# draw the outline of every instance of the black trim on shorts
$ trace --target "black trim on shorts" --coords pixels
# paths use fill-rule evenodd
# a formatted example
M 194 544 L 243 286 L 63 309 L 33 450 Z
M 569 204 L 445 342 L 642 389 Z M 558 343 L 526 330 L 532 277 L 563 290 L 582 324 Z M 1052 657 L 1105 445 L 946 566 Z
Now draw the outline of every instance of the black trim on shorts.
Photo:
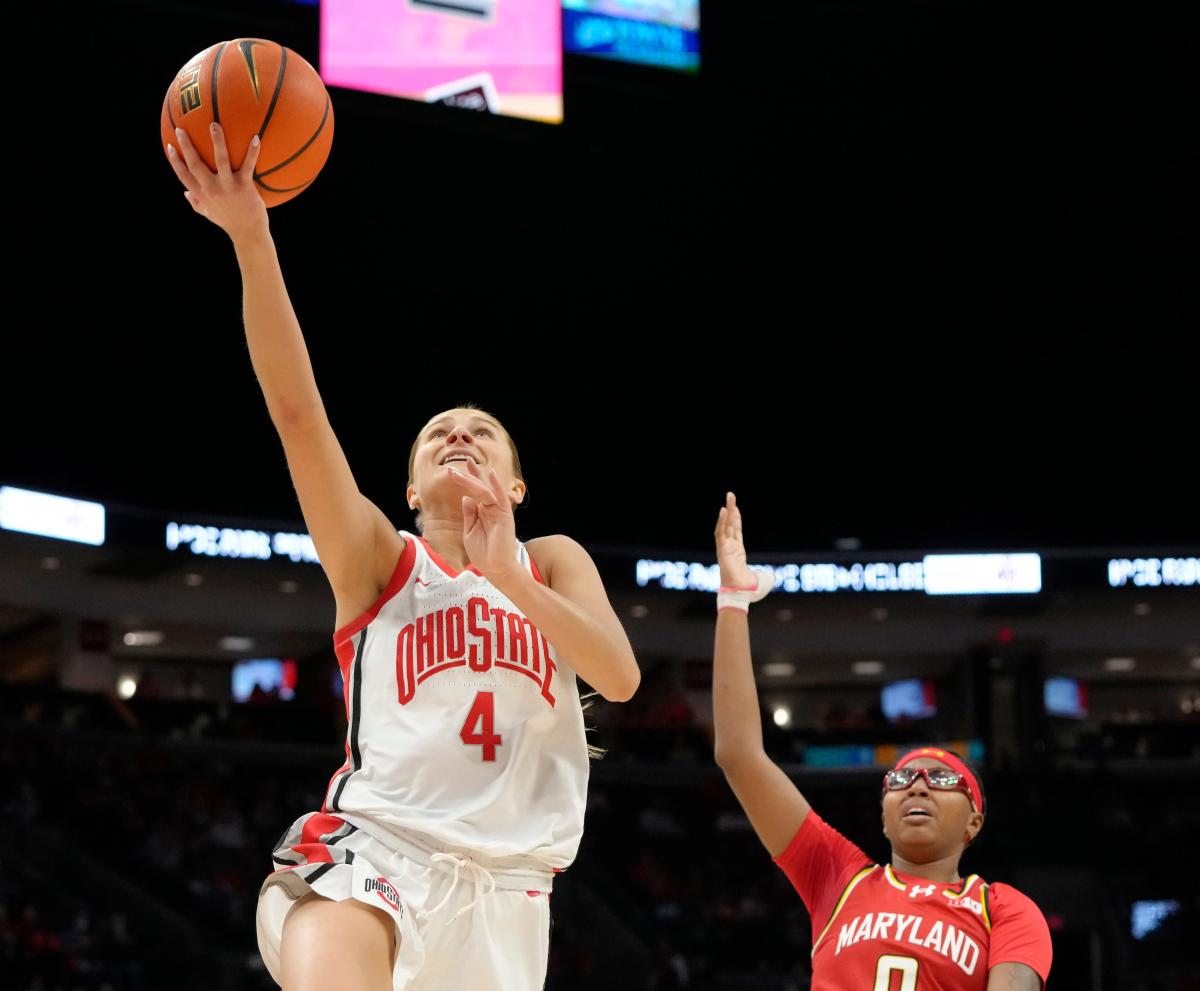
M 327 863 L 322 865 L 316 870 L 304 878 L 305 882 L 311 885 L 335 866 L 338 866 L 333 863 Z
M 343 839 L 347 838 L 359 829 L 350 823 L 344 822 L 343 824 L 348 830 L 340 835 L 328 834 L 331 838 L 327 840 L 320 840 L 325 846 L 331 846 Z M 333 833 L 340 833 L 343 827 L 339 827 Z
M 362 674 L 362 662 L 369 627 L 364 627 L 361 633 L 355 664 L 355 669 L 352 688 L 354 709 L 351 730 L 351 754 L 353 770 L 361 768 L 362 761 L 359 743 L 359 732 L 361 717 Z
M 339 783 L 330 806 L 331 810 L 335 812 L 340 811 L 340 798 L 347 782 L 354 772 L 361 768 L 362 761 L 359 740 L 360 718 L 362 687 L 362 664 L 368 627 L 364 627 L 360 635 L 360 639 L 354 663 L 354 670 L 352 678 L 352 704 L 353 710 L 350 729 L 350 745 L 351 767 L 348 773 L 344 775 Z

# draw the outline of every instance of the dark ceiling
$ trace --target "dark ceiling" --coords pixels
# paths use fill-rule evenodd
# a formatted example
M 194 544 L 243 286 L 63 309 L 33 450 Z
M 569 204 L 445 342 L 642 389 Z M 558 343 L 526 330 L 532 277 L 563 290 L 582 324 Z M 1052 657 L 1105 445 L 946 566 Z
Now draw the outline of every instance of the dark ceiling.
M 874 547 L 1195 545 L 1196 167 L 1200 144 L 1185 76 L 1187 23 L 1137 6 L 850 1 L 705 5 L 704 71 L 694 77 L 568 58 L 565 125 L 557 128 L 335 90 L 336 136 L 326 172 L 298 200 L 272 211 L 272 226 L 330 415 L 363 490 L 405 526 L 401 488 L 411 436 L 432 412 L 469 399 L 497 413 L 519 441 L 532 493 L 525 533 L 561 530 L 597 543 L 704 546 L 725 487 L 742 495 L 752 546 L 823 547 L 851 535 Z M 0 481 L 107 500 L 212 514 L 296 519 L 299 511 L 241 337 L 238 271 L 225 235 L 191 212 L 159 148 L 157 120 L 164 88 L 187 57 L 222 37 L 271 36 L 316 61 L 316 11 L 289 3 L 96 2 L 81 10 L 40 6 L 15 46 L 9 220 L 11 293 L 3 379 Z

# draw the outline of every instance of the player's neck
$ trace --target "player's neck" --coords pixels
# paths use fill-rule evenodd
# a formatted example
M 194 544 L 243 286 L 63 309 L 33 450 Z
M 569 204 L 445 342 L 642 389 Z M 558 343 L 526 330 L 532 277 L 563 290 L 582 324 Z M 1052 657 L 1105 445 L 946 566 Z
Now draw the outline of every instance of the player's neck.
M 955 883 L 961 879 L 958 870 L 960 854 L 956 853 L 941 859 L 924 863 L 915 863 L 908 861 L 893 849 L 892 858 L 892 867 L 896 872 L 939 883 Z
M 423 521 L 422 536 L 433 550 L 448 564 L 457 571 L 463 571 L 470 562 L 463 540 L 463 519 L 435 518 L 430 519 L 427 515 Z

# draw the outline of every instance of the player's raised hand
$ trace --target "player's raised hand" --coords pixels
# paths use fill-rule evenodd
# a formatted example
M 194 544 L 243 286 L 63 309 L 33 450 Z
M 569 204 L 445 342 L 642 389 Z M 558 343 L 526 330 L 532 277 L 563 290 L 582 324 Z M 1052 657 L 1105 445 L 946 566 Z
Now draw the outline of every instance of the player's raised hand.
M 168 146 L 168 158 L 173 169 L 185 188 L 185 196 L 194 210 L 220 227 L 235 241 L 266 228 L 268 224 L 266 207 L 255 186 L 254 171 L 261 147 L 256 137 L 252 140 L 240 169 L 232 170 L 222 127 L 214 122 L 210 128 L 217 171 L 213 172 L 201 158 L 182 127 L 175 130 L 175 143 Z
M 496 580 L 518 570 L 513 505 L 497 472 L 490 468 L 485 470 L 468 459 L 461 463 L 466 471 L 450 468 L 450 473 L 463 493 L 462 506 L 464 530 L 464 544 L 470 560 L 490 579 Z
M 735 588 L 750 589 L 757 588 L 758 574 L 748 566 L 742 531 L 742 518 L 733 492 L 727 492 L 725 506 L 720 509 L 714 536 L 722 586 Z

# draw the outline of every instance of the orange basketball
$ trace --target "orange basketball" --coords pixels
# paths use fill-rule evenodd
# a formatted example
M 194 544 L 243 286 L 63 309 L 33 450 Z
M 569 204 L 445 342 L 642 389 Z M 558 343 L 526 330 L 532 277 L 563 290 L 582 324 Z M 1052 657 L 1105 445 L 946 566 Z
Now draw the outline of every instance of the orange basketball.
M 331 100 L 316 70 L 295 52 L 272 41 L 245 38 L 215 44 L 189 60 L 168 88 L 161 113 L 161 135 L 164 149 L 175 142 L 174 128 L 181 126 L 208 167 L 216 169 L 209 126 L 215 119 L 223 128 L 232 168 L 239 169 L 254 135 L 260 136 L 261 148 L 253 179 L 267 207 L 278 205 L 301 193 L 315 178 L 327 160 L 331 146 L 334 122 Z

